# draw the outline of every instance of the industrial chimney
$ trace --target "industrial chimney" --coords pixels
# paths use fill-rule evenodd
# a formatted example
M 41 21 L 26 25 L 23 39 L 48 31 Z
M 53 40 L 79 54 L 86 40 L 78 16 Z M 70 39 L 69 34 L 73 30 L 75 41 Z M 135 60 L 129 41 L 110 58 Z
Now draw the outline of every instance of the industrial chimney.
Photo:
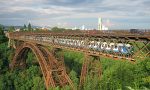
M 100 18 L 102 17 L 98 18 L 98 30 L 102 30 L 102 18 Z

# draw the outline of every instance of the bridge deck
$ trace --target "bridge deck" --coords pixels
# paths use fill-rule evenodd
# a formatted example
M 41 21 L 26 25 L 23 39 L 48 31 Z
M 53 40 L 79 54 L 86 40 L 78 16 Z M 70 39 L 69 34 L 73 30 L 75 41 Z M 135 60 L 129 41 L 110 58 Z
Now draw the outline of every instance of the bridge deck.
M 8 38 L 15 40 L 18 40 L 26 42 L 35 43 L 42 45 L 51 46 L 59 48 L 63 48 L 71 50 L 78 51 L 90 54 L 91 55 L 97 56 L 101 56 L 110 57 L 116 59 L 126 59 L 132 61 L 136 58 L 134 57 L 139 54 L 143 48 L 146 48 L 147 50 L 147 52 L 143 52 L 147 55 L 143 57 L 147 57 L 148 54 L 149 56 L 149 48 L 148 50 L 147 47 L 150 43 L 150 32 L 134 33 L 132 33 L 128 31 L 116 31 L 112 32 L 94 31 L 71 31 L 67 32 L 19 32 L 9 33 Z M 115 45 L 117 45 L 121 44 L 125 46 L 126 44 L 126 46 L 130 43 L 134 48 L 138 48 L 140 50 L 133 53 L 128 53 L 129 52 L 128 48 L 126 51 L 127 53 L 125 55 L 122 51 L 118 52 L 111 52 L 105 49 L 110 47 L 109 46 L 110 43 L 114 44 L 114 48 L 113 46 L 109 49 L 115 51 Z M 138 46 L 137 42 L 144 43 L 142 47 Z M 101 49 L 103 45 L 102 44 L 104 44 L 103 50 L 98 50 L 99 48 L 97 47 L 101 47 Z M 105 41 L 107 45 L 107 46 L 104 45 Z M 133 43 L 136 45 L 132 45 L 131 43 Z M 116 47 L 118 47 L 118 51 L 119 51 L 119 46 Z M 95 49 L 94 46 L 98 48 Z M 97 44 L 100 43 L 102 43 L 101 44 Z M 127 47 L 125 47 L 126 50 Z M 64 40 L 65 42 L 62 41 Z
M 50 36 L 70 36 L 85 37 L 99 37 L 114 38 L 124 38 L 132 40 L 142 39 L 143 40 L 150 40 L 150 31 L 148 31 L 140 33 L 132 33 L 129 31 L 106 31 L 108 32 L 104 31 L 73 31 L 57 32 L 46 31 L 42 32 L 13 32 L 12 34 L 17 36 L 20 35 L 35 35 Z M 10 34 L 11 36 L 11 33 Z

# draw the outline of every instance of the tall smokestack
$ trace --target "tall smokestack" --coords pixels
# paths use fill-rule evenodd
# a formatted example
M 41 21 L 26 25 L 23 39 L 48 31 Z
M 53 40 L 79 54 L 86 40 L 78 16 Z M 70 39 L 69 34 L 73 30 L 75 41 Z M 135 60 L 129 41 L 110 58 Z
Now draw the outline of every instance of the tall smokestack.
M 100 18 L 102 17 L 98 18 L 98 30 L 102 30 L 102 18 Z

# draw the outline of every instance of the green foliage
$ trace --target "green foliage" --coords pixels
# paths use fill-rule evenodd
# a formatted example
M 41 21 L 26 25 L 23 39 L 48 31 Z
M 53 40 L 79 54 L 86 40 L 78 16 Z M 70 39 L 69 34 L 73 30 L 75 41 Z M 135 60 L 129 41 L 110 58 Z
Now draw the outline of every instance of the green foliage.
M 15 90 L 13 89 L 18 90 L 31 90 L 29 89 L 35 90 L 39 89 L 41 90 L 45 90 L 44 81 L 42 77 L 41 78 L 41 73 L 38 71 L 40 71 L 38 66 L 31 66 L 31 67 L 23 71 L 18 71 L 20 72 L 16 71 L 12 72 L 8 72 L 0 77 L 0 86 L 3 86 L 1 87 L 0 88 L 0 90 Z
M 4 30 L 3 32 L 4 28 L 1 24 L 0 26 L 0 35 L 4 35 Z
M 14 26 L 10 26 L 8 30 L 10 32 L 14 32 L 15 31 L 15 27 Z
M 5 35 L 0 35 L 0 44 L 7 41 L 8 40 Z
M 32 31 L 33 30 L 31 24 L 29 22 L 28 27 L 28 31 Z
M 78 88 L 79 80 L 79 78 L 77 78 L 77 74 L 74 70 L 70 70 L 72 71 L 69 73 L 69 75 L 74 84 L 75 88 Z
M 99 86 L 98 83 L 99 85 L 99 80 L 100 80 L 98 76 L 95 76 L 87 75 L 86 78 L 84 85 L 82 89 L 85 90 L 100 90 L 98 86 Z
M 0 73 L 3 73 L 7 71 L 9 69 L 7 68 L 9 65 L 9 61 L 7 56 L 9 56 L 9 49 L 7 47 L 7 43 L 4 43 L 0 44 Z
M 28 66 L 32 66 L 34 64 L 38 63 L 38 62 L 35 56 L 32 52 L 33 51 L 29 51 L 28 53 L 26 62 Z
M 110 90 L 114 89 L 113 90 L 119 89 L 123 90 L 127 90 L 129 86 L 130 87 L 133 88 L 137 90 L 138 89 L 143 89 L 144 87 L 149 88 L 150 84 L 148 80 L 146 79 L 149 78 L 150 73 L 149 72 L 150 69 L 145 67 L 149 67 L 150 64 L 149 63 L 150 61 L 146 59 L 146 60 L 143 61 L 138 63 L 139 64 L 132 64 L 128 62 L 116 61 L 104 59 L 102 60 L 101 61 L 103 68 L 103 74 L 101 78 L 100 85 L 99 83 L 100 90 L 106 90 L 110 89 Z M 143 81 L 146 80 L 145 82 Z
M 65 63 L 67 71 L 67 72 L 71 72 L 72 70 L 76 72 L 77 73 L 77 77 L 81 76 L 80 75 L 82 66 L 82 62 L 84 58 L 83 56 L 85 56 L 81 53 L 68 51 L 64 51 L 64 55 Z
M 5 43 L 1 44 L 0 45 L 0 57 L 1 55 L 0 60 L 0 90 L 31 90 L 29 89 L 35 90 L 39 89 L 41 90 L 45 90 L 44 80 L 43 79 L 41 71 L 39 66 L 35 65 L 34 64 L 29 67 L 26 69 L 20 71 L 16 70 L 12 72 L 10 71 L 9 70 L 9 56 L 11 52 L 7 47 L 7 44 Z M 30 52 L 28 55 L 27 61 L 35 60 L 35 56 Z M 31 64 L 30 62 L 29 64 Z
M 26 29 L 27 28 L 25 24 L 24 23 L 24 27 L 22 28 Z
M 4 28 L 1 24 L 0 27 L 0 44 L 7 41 L 7 39 L 4 33 Z
M 20 31 L 23 32 L 27 31 L 28 29 L 26 25 L 24 23 L 23 27 L 20 28 Z
M 50 30 L 52 31 L 56 31 L 54 32 L 61 31 L 58 27 L 54 27 Z
M 30 68 L 26 70 L 21 72 L 18 72 L 17 78 L 14 79 L 14 81 L 15 89 L 20 90 L 25 89 L 29 90 L 30 89 L 37 90 L 37 88 L 41 88 L 39 89 L 44 90 L 45 89 L 44 85 L 44 81 L 42 77 L 40 77 L 41 75 L 42 74 L 38 71 L 40 71 L 38 66 L 30 66 L 32 67 L 28 67 Z
M 63 28 L 53 27 L 51 30 L 51 31 L 56 32 L 61 32 L 67 30 Z

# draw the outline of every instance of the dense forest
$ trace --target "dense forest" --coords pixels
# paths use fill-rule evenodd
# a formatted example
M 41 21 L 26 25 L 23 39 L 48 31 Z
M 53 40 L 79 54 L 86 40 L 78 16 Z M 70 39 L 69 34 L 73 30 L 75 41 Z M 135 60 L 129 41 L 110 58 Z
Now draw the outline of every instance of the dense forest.
M 100 77 L 95 77 L 93 78 L 88 75 L 87 75 L 86 80 L 85 84 L 84 82 L 83 90 L 149 90 L 150 88 L 150 58 L 140 61 L 138 61 L 134 64 L 131 63 L 127 61 L 121 62 L 123 61 L 117 61 L 106 58 L 100 58 L 99 62 L 101 63 L 102 67 L 102 75 L 100 81 L 98 78 Z M 44 79 L 43 81 L 42 73 L 39 66 L 34 54 L 30 51 L 29 52 L 27 56 L 26 63 L 27 61 L 28 66 L 26 69 L 20 70 L 18 69 L 12 70 L 8 67 L 12 59 L 14 51 L 13 49 L 7 47 L 7 39 L 4 34 L 2 25 L 1 27 L 0 25 L 0 90 L 45 90 Z M 66 70 L 73 82 L 76 88 L 78 87 L 82 64 L 84 59 L 84 55 L 81 53 L 73 52 L 65 50 L 64 51 L 63 49 L 66 68 Z M 50 90 L 60 90 L 62 89 L 59 87 L 54 88 L 50 88 Z M 66 87 L 61 90 L 64 90 L 70 90 L 69 86 L 66 86 Z

